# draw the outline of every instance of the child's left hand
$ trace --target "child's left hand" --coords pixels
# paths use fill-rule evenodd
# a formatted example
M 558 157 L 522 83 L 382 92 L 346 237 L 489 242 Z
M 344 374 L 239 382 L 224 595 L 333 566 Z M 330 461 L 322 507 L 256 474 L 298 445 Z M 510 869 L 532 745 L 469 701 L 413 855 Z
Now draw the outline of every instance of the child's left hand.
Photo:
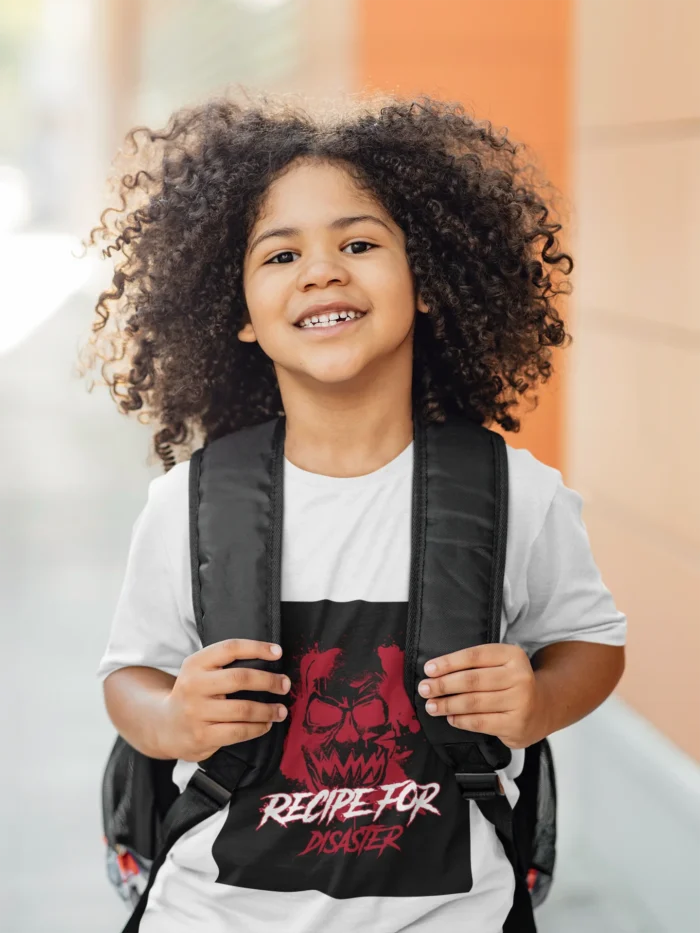
M 422 697 L 429 698 L 426 709 L 430 715 L 446 715 L 449 722 L 457 728 L 496 736 L 511 749 L 527 747 L 548 735 L 546 719 L 536 677 L 527 654 L 518 646 L 500 643 L 494 643 L 460 650 L 429 661 L 424 668 L 428 678 L 420 682 L 418 689 Z

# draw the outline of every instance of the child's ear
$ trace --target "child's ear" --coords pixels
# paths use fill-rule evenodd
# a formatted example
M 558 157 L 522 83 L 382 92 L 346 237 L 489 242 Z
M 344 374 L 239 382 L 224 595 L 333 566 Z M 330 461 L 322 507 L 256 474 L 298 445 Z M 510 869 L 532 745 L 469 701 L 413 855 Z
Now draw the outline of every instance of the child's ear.
M 257 339 L 251 322 L 247 321 L 243 327 L 238 333 L 238 339 L 243 342 L 256 342 Z
M 417 310 L 423 313 L 429 313 L 429 309 L 421 296 L 418 296 L 417 303 Z

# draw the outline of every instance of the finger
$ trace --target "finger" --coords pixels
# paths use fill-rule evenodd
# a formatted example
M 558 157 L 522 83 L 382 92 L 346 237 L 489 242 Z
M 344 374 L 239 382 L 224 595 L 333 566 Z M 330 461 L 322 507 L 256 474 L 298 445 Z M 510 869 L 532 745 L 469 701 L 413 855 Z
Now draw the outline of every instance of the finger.
M 287 716 L 287 709 L 283 704 L 265 703 L 247 700 L 235 700 L 221 699 L 207 701 L 202 705 L 201 712 L 202 718 L 209 723 L 258 722 L 281 721 Z
M 505 735 L 511 713 L 496 713 L 486 714 L 469 714 L 450 716 L 446 720 L 456 727 L 464 730 L 496 736 Z
M 214 723 L 207 725 L 205 731 L 206 743 L 217 749 L 223 746 L 234 744 L 264 735 L 271 729 L 274 723 L 270 721 L 266 723 L 249 723 L 245 722 L 229 723 Z
M 281 656 L 282 650 L 280 646 L 275 646 L 277 653 L 273 650 L 273 646 L 269 643 L 256 640 L 235 638 L 221 641 L 208 646 L 197 652 L 196 656 L 200 666 L 207 670 L 211 670 L 224 667 L 235 660 L 248 659 L 276 660 Z
M 419 683 L 418 690 L 421 696 L 426 697 L 441 696 L 471 692 L 478 692 L 504 690 L 511 686 L 512 672 L 505 666 L 486 667 L 460 671 L 424 680 Z
M 473 668 L 490 667 L 505 665 L 512 656 L 516 646 L 499 643 L 493 643 L 463 649 L 428 661 L 424 666 L 424 670 L 427 675 L 433 677 L 455 671 Z
M 232 669 L 219 669 L 205 672 L 202 676 L 203 694 L 210 697 L 229 694 L 242 690 L 251 690 L 264 691 L 282 695 L 287 694 L 291 686 L 289 678 L 285 675 L 244 667 Z
M 487 714 L 513 711 L 517 706 L 517 690 L 503 690 L 495 692 L 468 693 L 428 700 L 426 704 L 426 710 L 431 716 L 476 714 Z

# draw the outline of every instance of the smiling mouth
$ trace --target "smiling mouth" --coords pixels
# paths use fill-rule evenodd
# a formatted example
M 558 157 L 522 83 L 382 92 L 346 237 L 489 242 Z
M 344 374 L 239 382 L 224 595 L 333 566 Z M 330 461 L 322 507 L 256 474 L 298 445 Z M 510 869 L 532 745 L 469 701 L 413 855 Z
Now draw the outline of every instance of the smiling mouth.
M 366 313 L 356 312 L 353 317 L 346 316 L 341 317 L 334 314 L 332 318 L 328 315 L 320 315 L 317 320 L 312 319 L 296 325 L 297 328 L 306 332 L 338 333 L 356 325 L 360 320 L 366 316 Z

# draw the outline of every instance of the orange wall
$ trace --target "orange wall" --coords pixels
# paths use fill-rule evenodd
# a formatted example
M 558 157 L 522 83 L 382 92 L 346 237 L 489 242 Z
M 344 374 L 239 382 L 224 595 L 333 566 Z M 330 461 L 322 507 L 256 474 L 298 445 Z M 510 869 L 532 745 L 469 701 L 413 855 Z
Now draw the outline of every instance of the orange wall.
M 570 0 L 409 0 L 358 0 L 358 11 L 356 91 L 381 90 L 408 96 L 422 92 L 445 100 L 459 100 L 479 119 L 490 119 L 496 127 L 507 127 L 511 136 L 531 147 L 542 171 L 563 194 L 568 197 L 570 100 L 569 73 L 571 15 Z M 562 408 L 562 353 L 556 352 L 553 362 L 558 373 L 541 392 L 539 408 L 525 418 L 520 434 L 506 434 L 511 446 L 527 446 L 539 459 L 563 470 Z M 563 315 L 567 309 L 561 298 L 559 308 Z

